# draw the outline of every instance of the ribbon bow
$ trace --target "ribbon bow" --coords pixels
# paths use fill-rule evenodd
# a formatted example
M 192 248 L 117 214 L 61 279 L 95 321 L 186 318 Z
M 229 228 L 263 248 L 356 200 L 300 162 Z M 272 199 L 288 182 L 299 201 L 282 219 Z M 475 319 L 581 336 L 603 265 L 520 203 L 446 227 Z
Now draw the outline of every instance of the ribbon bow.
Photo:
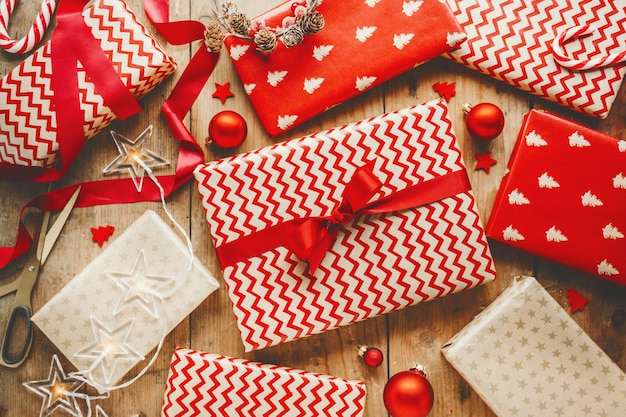
M 281 246 L 285 247 L 293 253 L 301 260 L 309 262 L 309 271 L 312 275 L 319 266 L 325 254 L 332 247 L 341 227 L 347 225 L 360 215 L 375 214 L 404 210 L 429 204 L 471 189 L 466 170 L 454 171 L 432 179 L 415 184 L 379 200 L 370 202 L 383 185 L 373 171 L 374 162 L 370 162 L 357 169 L 343 190 L 341 203 L 331 211 L 331 215 L 292 220 L 263 229 L 224 244 L 216 248 L 217 253 L 222 269 Z
M 563 48 L 564 44 L 573 38 L 587 36 L 597 31 L 595 26 L 588 24 L 573 27 L 563 31 L 553 40 L 552 47 L 555 61 L 564 67 L 576 70 L 585 70 L 596 69 L 626 62 L 626 50 L 622 47 L 622 51 L 620 52 L 590 59 L 577 59 L 572 57 L 565 52 Z

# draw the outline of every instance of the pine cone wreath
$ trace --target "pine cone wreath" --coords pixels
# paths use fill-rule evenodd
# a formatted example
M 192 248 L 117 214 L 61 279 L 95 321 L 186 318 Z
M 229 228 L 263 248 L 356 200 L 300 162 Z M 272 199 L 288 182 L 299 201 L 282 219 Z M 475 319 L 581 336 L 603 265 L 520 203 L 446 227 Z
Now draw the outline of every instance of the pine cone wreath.
M 251 26 L 251 22 L 249 18 L 244 14 L 240 12 L 233 12 L 228 17 L 228 24 L 230 28 L 234 33 L 245 36 L 249 35 L 250 28 Z
M 223 39 L 223 34 L 221 30 L 220 25 L 216 22 L 212 22 L 206 25 L 205 32 L 205 37 L 204 42 L 206 47 L 212 52 L 219 52 L 222 47 Z
M 315 10 L 304 14 L 298 21 L 300 27 L 305 35 L 309 35 L 317 33 L 322 30 L 325 24 L 324 18 L 322 14 Z
M 283 33 L 281 38 L 284 45 L 289 48 L 299 45 L 304 39 L 304 33 L 299 25 L 292 25 L 287 27 Z
M 268 54 L 274 51 L 277 47 L 277 39 L 275 33 L 267 29 L 260 29 L 254 37 L 254 41 L 257 46 L 257 50 L 264 53 Z

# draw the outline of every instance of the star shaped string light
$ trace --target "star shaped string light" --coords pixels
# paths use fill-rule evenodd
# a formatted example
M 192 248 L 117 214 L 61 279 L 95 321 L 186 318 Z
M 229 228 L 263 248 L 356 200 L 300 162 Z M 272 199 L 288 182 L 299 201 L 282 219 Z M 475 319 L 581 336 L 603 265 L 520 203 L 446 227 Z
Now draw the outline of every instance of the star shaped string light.
M 92 316 L 91 321 L 94 338 L 94 342 L 78 351 L 73 354 L 77 357 L 95 360 L 90 367 L 91 372 L 99 365 L 101 365 L 106 385 L 110 383 L 115 372 L 118 362 L 124 360 L 129 361 L 144 360 L 145 358 L 126 342 L 129 336 L 134 320 L 132 319 L 122 324 L 113 330 L 109 330 L 106 326 L 97 319 Z
M 234 95 L 230 90 L 230 82 L 226 82 L 225 84 L 220 84 L 216 82 L 215 85 L 216 89 L 214 93 L 212 95 L 213 98 L 219 98 L 222 104 L 224 104 L 227 98 L 230 97 L 234 97 Z
M 146 167 L 151 168 L 170 164 L 170 162 L 152 151 L 146 148 L 145 141 L 151 137 L 153 130 L 153 126 L 149 125 L 136 139 L 131 140 L 113 131 L 110 131 L 120 154 L 102 170 L 104 174 L 114 173 L 128 170 L 138 192 L 141 192 Z
M 123 291 L 113 314 L 117 314 L 132 303 L 136 302 L 152 316 L 158 319 L 157 305 L 156 307 L 155 298 L 162 298 L 161 292 L 166 286 L 174 281 L 174 277 L 151 275 L 147 274 L 147 266 L 145 261 L 144 252 L 140 251 L 139 255 L 135 263 L 132 271 L 128 273 L 112 272 L 106 272 Z
M 38 395 L 44 397 L 40 413 L 40 417 L 47 417 L 59 409 L 63 410 L 72 416 L 77 417 L 81 417 L 82 413 L 78 404 L 76 398 L 82 396 L 76 392 L 81 388 L 84 383 L 77 379 L 71 377 L 67 378 L 56 354 L 52 358 L 49 374 L 47 380 L 24 382 L 24 386 Z

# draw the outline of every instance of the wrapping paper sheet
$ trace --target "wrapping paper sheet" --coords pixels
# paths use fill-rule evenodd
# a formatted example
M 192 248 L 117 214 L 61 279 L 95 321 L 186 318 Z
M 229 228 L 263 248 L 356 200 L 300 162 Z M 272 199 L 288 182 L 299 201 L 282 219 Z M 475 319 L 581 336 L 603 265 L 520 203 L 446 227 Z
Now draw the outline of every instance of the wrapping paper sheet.
M 268 55 L 258 52 L 252 41 L 232 36 L 225 37 L 225 45 L 252 104 L 265 129 L 272 135 L 278 135 L 351 98 L 455 47 L 465 36 L 445 2 L 392 0 L 380 1 L 345 0 L 323 2 L 315 9 L 324 15 L 325 26 L 319 33 L 306 37 L 300 45 L 287 49 L 281 44 L 276 51 Z M 258 17 L 271 27 L 279 26 L 284 16 L 291 15 L 291 0 Z
M 626 221 L 624 214 L 626 207 L 626 142 L 609 136 L 543 111 L 532 111 L 527 114 L 508 165 L 509 171 L 502 181 L 487 228 L 487 235 L 491 238 L 529 252 L 621 284 L 626 286 Z
M 121 235 L 106 244 L 106 248 L 58 293 L 33 315 L 32 320 L 78 370 L 83 371 L 93 367 L 92 377 L 95 382 L 105 386 L 114 384 L 156 347 L 160 340 L 195 309 L 206 297 L 218 288 L 219 284 L 195 257 L 188 273 L 190 257 L 187 247 L 176 233 L 153 211 L 146 211 Z
M 598 118 L 605 118 L 608 114 L 626 73 L 626 64 L 585 71 L 575 71 L 559 65 L 554 59 L 552 42 L 563 31 L 579 25 L 593 24 L 598 30 L 592 35 L 573 40 L 564 45 L 565 52 L 579 59 L 596 58 L 624 51 L 626 43 L 626 8 L 621 0 L 446 0 L 468 38 L 458 49 L 446 55 L 457 62 L 528 92 Z
M 177 349 L 172 358 L 163 404 L 162 417 L 199 417 L 222 416 L 273 417 L 289 415 L 304 417 L 334 416 L 339 417 L 362 417 L 365 404 L 366 388 L 364 383 L 279 366 L 271 365 L 186 349 Z
M 322 259 L 319 267 L 312 275 L 307 263 L 299 260 L 294 253 L 282 246 L 222 268 L 244 345 L 248 351 L 274 345 L 366 319 L 488 282 L 495 278 L 494 266 L 469 183 L 465 190 L 425 205 L 395 212 L 358 216 L 339 231 L 334 244 Z M 360 167 L 373 160 L 375 175 L 382 180 L 383 186 L 371 201 L 376 201 L 413 186 L 456 175 L 467 176 L 445 103 L 438 100 L 222 160 L 211 162 L 197 168 L 195 174 L 213 241 L 219 253 L 222 247 L 275 225 L 306 217 L 329 216 L 341 201 L 345 185 Z
M 588 416 L 623 417 L 626 412 L 626 375 L 597 345 L 560 306 L 542 286 L 532 277 L 520 277 L 491 304 L 444 346 L 443 353 L 446 358 L 497 415 L 501 417 L 521 417 Z
M 0 80 L 0 162 L 17 165 L 52 167 L 58 162 L 58 149 L 56 111 L 51 84 L 52 64 L 50 41 L 48 42 Z M 141 98 L 177 69 L 175 64 L 127 6 L 125 2 L 118 0 L 95 0 L 83 13 L 86 23 L 120 75 L 121 80 L 135 97 Z M 79 62 L 78 78 L 83 119 L 76 122 L 82 123 L 86 139 L 91 138 L 117 118 L 105 104 L 83 67 Z

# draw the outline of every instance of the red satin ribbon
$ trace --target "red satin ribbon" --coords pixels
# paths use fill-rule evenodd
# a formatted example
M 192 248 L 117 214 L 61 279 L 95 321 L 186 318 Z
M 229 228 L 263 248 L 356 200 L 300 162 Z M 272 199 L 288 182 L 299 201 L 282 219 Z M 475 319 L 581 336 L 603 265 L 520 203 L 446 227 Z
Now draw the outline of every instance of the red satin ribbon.
M 82 120 L 78 97 L 77 60 L 81 62 L 108 105 L 120 119 L 128 117 L 140 109 L 135 99 L 129 99 L 129 94 L 109 61 L 103 62 L 104 53 L 86 25 L 81 13 L 86 0 L 62 0 L 57 11 L 58 25 L 51 38 L 53 73 L 52 83 L 56 103 L 62 103 L 58 108 L 64 110 L 56 112 L 60 152 L 63 165 L 61 170 L 43 172 L 37 180 L 52 181 L 60 178 L 73 160 L 80 152 L 84 143 Z M 201 44 L 162 108 L 163 115 L 174 137 L 181 142 L 175 174 L 157 177 L 165 192 L 166 197 L 192 177 L 194 168 L 205 160 L 203 150 L 185 126 L 182 120 L 190 109 L 216 65 L 219 54 L 210 52 Z M 28 250 L 30 243 L 30 237 L 21 220 L 22 215 L 28 206 L 48 211 L 61 210 L 78 186 L 82 188 L 75 207 L 83 207 L 160 200 L 160 192 L 157 186 L 151 182 L 144 183 L 142 192 L 138 193 L 131 178 L 94 181 L 73 185 L 38 196 L 26 204 L 20 212 L 20 222 L 15 246 L 0 248 L 0 269 Z M 171 43 L 182 44 L 204 39 L 204 25 L 199 22 L 169 22 L 168 16 L 169 6 L 168 0 L 145 0 L 146 15 Z M 38 171 L 28 167 L 31 174 Z
M 429 204 L 471 189 L 466 171 L 460 170 L 426 181 L 414 185 L 392 194 L 385 198 L 368 204 L 382 185 L 372 171 L 372 163 L 359 167 L 345 188 L 341 204 L 333 210 L 330 216 L 313 217 L 304 219 L 296 219 L 261 230 L 227 243 L 216 248 L 219 261 L 222 269 L 278 247 L 285 247 L 303 261 L 309 261 L 309 273 L 314 273 L 326 252 L 331 248 L 341 226 L 348 224 L 356 217 L 368 214 L 377 214 L 404 210 Z

